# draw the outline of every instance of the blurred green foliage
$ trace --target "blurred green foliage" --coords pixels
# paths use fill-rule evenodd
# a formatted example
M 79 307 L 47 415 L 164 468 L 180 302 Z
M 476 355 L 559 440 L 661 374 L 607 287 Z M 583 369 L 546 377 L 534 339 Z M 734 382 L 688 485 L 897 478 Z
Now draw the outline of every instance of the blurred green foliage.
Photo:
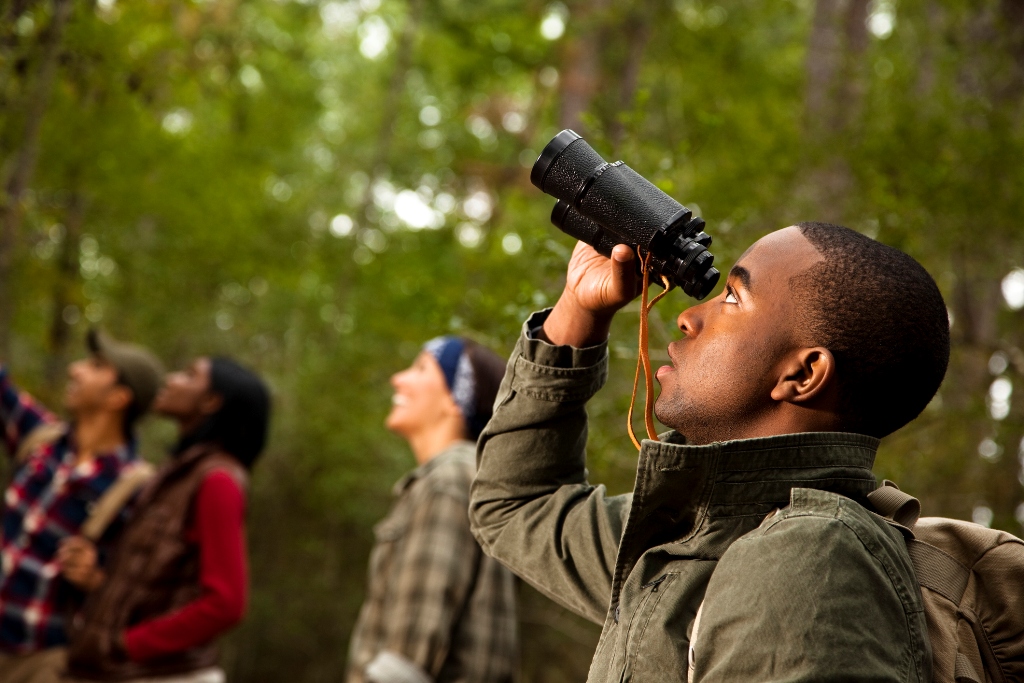
M 81 353 L 79 340 L 90 323 L 151 346 L 175 367 L 200 354 L 230 354 L 257 368 L 274 386 L 273 441 L 254 478 L 249 515 L 254 596 L 247 622 L 225 642 L 225 663 L 233 680 L 337 680 L 343 672 L 348 634 L 360 603 L 372 524 L 388 509 L 390 484 L 414 463 L 404 444 L 380 426 L 391 396 L 387 377 L 412 359 L 425 339 L 444 332 L 466 333 L 507 354 L 526 315 L 556 299 L 572 243 L 547 223 L 551 202 L 528 184 L 528 170 L 539 150 L 561 127 L 574 126 L 607 158 L 621 158 L 707 219 L 720 265 L 729 266 L 757 237 L 801 219 L 839 221 L 913 254 L 936 277 L 950 307 L 954 344 L 952 366 L 939 396 L 919 419 L 884 442 L 876 470 L 923 498 L 926 513 L 973 519 L 1020 533 L 1024 517 L 1021 465 L 1024 412 L 1016 386 L 1024 374 L 1024 163 L 1024 5 L 1018 0 L 788 0 L 772 3 L 696 0 L 554 2 L 494 0 L 155 0 L 151 2 L 6 0 L 0 3 L 0 284 L 0 347 L 17 381 L 58 405 L 65 363 Z M 610 384 L 591 404 L 591 477 L 620 492 L 631 489 L 635 457 L 623 425 L 635 358 L 635 305 L 616 321 Z M 524 589 L 522 609 L 525 681 L 582 680 L 596 639 L 595 629 Z M 652 317 L 652 358 L 663 359 L 676 312 L 692 302 L 673 292 Z M 143 441 L 156 460 L 174 436 L 169 425 L 150 421 Z

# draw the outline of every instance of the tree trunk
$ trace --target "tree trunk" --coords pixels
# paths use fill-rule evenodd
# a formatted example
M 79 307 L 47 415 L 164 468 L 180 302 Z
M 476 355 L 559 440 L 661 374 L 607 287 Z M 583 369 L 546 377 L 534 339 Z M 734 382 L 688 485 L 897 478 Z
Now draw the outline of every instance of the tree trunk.
M 868 44 L 867 21 L 869 0 L 817 0 L 807 54 L 807 84 L 805 106 L 808 130 L 814 134 L 828 136 L 846 132 L 857 119 L 865 90 L 865 80 L 863 74 L 863 56 Z
M 625 136 L 626 130 L 625 119 L 632 108 L 638 87 L 643 60 L 651 33 L 651 12 L 645 10 L 633 14 L 627 24 L 625 32 L 627 43 L 627 57 L 620 71 L 617 108 L 612 114 L 612 122 L 610 128 L 610 136 L 613 152 L 617 152 Z
M 814 132 L 828 127 L 827 123 L 831 118 L 833 100 L 832 95 L 836 75 L 840 70 L 841 49 L 840 25 L 844 7 L 849 0 L 817 0 L 808 46 L 806 63 L 807 77 L 805 108 L 808 128 Z
M 1001 6 L 1002 22 L 1004 29 L 1004 38 L 1007 48 L 1012 59 L 1013 69 L 1007 87 L 1006 99 L 1018 98 L 1024 90 L 1024 0 L 1002 0 Z
M 805 126 L 808 143 L 808 171 L 797 192 L 810 204 L 809 208 L 819 219 L 838 222 L 843 220 L 847 198 L 853 190 L 855 180 L 843 153 L 849 144 L 861 114 L 866 85 L 864 73 L 863 56 L 868 44 L 866 22 L 868 14 L 868 0 L 817 0 L 806 60 L 807 82 L 805 100 Z
M 30 183 L 36 166 L 41 126 L 52 93 L 65 26 L 73 8 L 72 0 L 54 0 L 52 20 L 45 36 L 35 84 L 30 90 L 23 108 L 25 120 L 20 146 L 14 153 L 8 177 L 4 178 L 3 193 L 0 197 L 0 359 L 9 357 L 14 304 L 11 285 L 14 250 L 24 215 L 23 196 Z
M 407 17 L 397 48 L 394 65 L 385 99 L 375 152 L 369 170 L 370 179 L 357 215 L 365 222 L 372 200 L 373 180 L 381 174 L 390 158 L 395 126 L 400 106 L 401 99 L 412 62 L 416 36 L 419 30 L 423 8 L 423 0 L 409 0 Z
M 79 257 L 80 243 L 86 211 L 86 200 L 80 192 L 74 191 L 70 196 L 65 217 L 65 234 L 57 256 L 55 278 L 53 293 L 53 306 L 49 337 L 50 352 L 46 358 L 45 379 L 47 387 L 54 395 L 62 382 L 63 370 L 66 360 L 71 327 L 65 320 L 64 315 L 65 309 L 74 302 L 73 292 L 79 281 Z
M 582 117 L 588 111 L 601 84 L 601 70 L 600 53 L 604 37 L 603 16 L 610 4 L 608 0 L 594 0 L 575 3 L 572 10 L 572 24 L 579 29 L 572 31 L 565 45 L 562 61 L 561 94 L 561 104 L 558 124 L 563 128 L 571 128 L 581 133 L 585 132 Z

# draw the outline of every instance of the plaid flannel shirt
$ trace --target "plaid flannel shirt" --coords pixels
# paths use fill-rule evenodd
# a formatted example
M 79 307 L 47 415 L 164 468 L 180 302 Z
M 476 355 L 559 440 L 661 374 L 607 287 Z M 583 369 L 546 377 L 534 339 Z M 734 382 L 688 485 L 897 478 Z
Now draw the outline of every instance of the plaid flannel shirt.
M 366 668 L 384 652 L 416 668 L 410 676 L 398 677 L 378 676 L 374 683 L 389 683 L 401 680 L 425 680 L 449 683 L 510 683 L 518 678 L 518 653 L 514 576 L 496 561 L 484 555 L 470 532 L 468 513 L 469 490 L 475 471 L 475 447 L 462 441 L 398 481 L 393 491 L 397 499 L 387 517 L 375 527 L 376 544 L 371 554 L 367 594 L 350 645 L 348 683 L 367 682 Z
M 0 519 L 0 651 L 26 653 L 67 643 L 65 624 L 69 607 L 78 592 L 60 578 L 55 556 L 60 540 L 77 533 L 87 517 L 91 506 L 118 477 L 123 467 L 136 459 L 133 444 L 128 444 L 76 466 L 76 453 L 69 428 L 58 440 L 38 445 L 19 463 L 14 463 L 13 477 L 5 492 Z M 8 452 L 13 456 L 26 437 L 41 424 L 58 422 L 57 417 L 10 383 L 6 369 L 0 367 L 0 419 Z

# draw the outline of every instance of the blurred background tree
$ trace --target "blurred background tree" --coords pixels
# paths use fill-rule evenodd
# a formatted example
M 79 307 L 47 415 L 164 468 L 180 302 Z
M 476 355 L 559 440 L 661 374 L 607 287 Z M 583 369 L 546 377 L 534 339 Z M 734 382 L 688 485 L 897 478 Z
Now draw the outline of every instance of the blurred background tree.
M 338 681 L 344 669 L 348 634 L 361 598 L 373 523 L 388 509 L 390 484 L 414 463 L 402 443 L 380 427 L 389 404 L 388 376 L 412 360 L 423 340 L 443 332 L 466 333 L 507 354 L 526 315 L 557 297 L 572 242 L 547 224 L 551 202 L 528 184 L 528 170 L 541 147 L 562 127 L 574 127 L 608 158 L 621 158 L 707 219 L 720 265 L 727 267 L 760 235 L 800 220 L 836 220 L 914 255 L 936 278 L 948 302 L 954 342 L 952 365 L 940 394 L 920 418 L 884 442 L 876 471 L 922 497 L 926 512 L 964 518 L 1021 533 L 1024 522 L 1024 406 L 1014 388 L 1024 376 L 1024 0 L 796 0 L 753 4 L 731 0 L 575 1 L 445 0 L 152 0 L 3 0 L 0 4 L 0 356 L 24 387 L 58 405 L 65 363 L 81 353 L 80 339 L 89 324 L 150 345 L 176 366 L 199 354 L 228 353 L 259 369 L 272 383 L 276 401 L 272 443 L 254 477 L 250 513 L 253 595 L 249 619 L 226 643 L 225 662 L 233 681 Z M 591 477 L 620 492 L 632 488 L 635 459 L 623 425 L 635 357 L 636 306 L 616 322 L 610 384 L 591 404 Z M 598 631 L 524 588 L 522 607 L 524 680 L 558 682 L 584 679 Z M 651 356 L 662 360 L 677 311 L 693 302 L 675 293 L 654 312 Z M 143 436 L 148 457 L 159 459 L 173 436 L 168 425 L 151 420 Z

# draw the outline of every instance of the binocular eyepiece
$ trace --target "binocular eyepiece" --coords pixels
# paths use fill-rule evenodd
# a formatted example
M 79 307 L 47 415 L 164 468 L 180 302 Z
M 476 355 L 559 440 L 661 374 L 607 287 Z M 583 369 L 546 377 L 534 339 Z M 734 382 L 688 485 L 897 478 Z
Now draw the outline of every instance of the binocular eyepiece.
M 549 142 L 531 169 L 531 182 L 544 192 L 558 199 L 551 216 L 553 224 L 567 234 L 592 246 L 607 257 L 617 244 L 626 244 L 645 255 L 653 280 L 658 281 L 663 276 L 700 301 L 714 288 L 720 277 L 719 271 L 712 266 L 714 258 L 708 249 L 713 239 L 703 231 L 705 222 L 622 162 L 607 163 L 574 131 L 565 129 Z

